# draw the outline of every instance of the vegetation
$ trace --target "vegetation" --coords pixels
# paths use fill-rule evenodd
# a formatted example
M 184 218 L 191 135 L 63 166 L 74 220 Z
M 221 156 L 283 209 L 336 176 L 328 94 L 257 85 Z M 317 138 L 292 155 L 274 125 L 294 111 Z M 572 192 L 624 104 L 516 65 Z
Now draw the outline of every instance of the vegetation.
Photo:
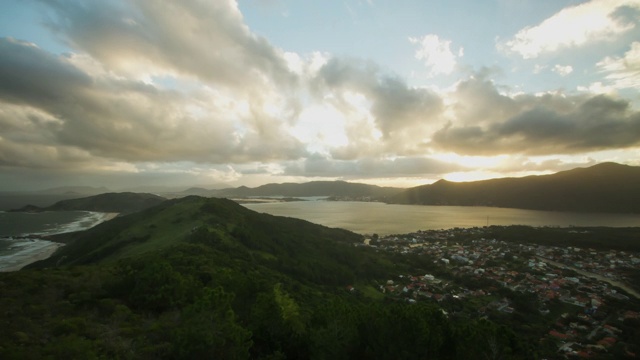
M 0 322 L 0 359 L 104 358 L 141 359 L 175 358 L 274 359 L 339 358 L 386 359 L 415 358 L 453 359 L 484 358 L 536 358 L 536 350 L 508 328 L 483 320 L 451 321 L 436 304 L 423 303 L 411 304 L 381 299 L 371 294 L 372 287 L 379 281 L 409 271 L 409 265 L 392 255 L 352 246 L 362 240 L 360 236 L 346 231 L 319 226 L 301 220 L 258 214 L 227 200 L 189 197 L 167 201 L 144 211 L 112 220 L 88 231 L 60 238 L 68 243 L 51 258 L 21 272 L 0 274 Z M 353 284 L 364 287 L 364 293 L 346 290 Z
M 434 205 L 486 206 L 557 211 L 635 213 L 640 213 L 640 168 L 612 163 L 604 163 L 587 168 L 579 168 L 550 175 L 518 178 L 506 178 L 472 182 L 458 183 L 441 180 L 433 184 L 411 188 L 391 198 L 390 202 L 399 203 Z

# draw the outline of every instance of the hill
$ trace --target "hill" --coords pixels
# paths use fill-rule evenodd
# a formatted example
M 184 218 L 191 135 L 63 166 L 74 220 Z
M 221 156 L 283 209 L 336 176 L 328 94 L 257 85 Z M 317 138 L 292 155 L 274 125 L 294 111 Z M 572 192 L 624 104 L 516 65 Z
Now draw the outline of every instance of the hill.
M 401 191 L 402 189 L 390 187 L 383 187 L 359 183 L 353 183 L 342 181 L 311 181 L 313 182 L 301 183 L 267 184 L 254 188 L 242 187 L 219 190 L 215 192 L 218 196 L 274 196 L 297 197 L 324 196 L 357 197 L 361 197 L 365 196 L 372 197 L 386 197 Z
M 428 303 L 384 302 L 376 284 L 423 267 L 420 260 L 354 245 L 362 240 L 361 236 L 344 230 L 327 228 L 300 220 L 255 213 L 229 200 L 190 196 L 163 202 L 154 207 L 101 224 L 87 231 L 60 236 L 56 240 L 68 242 L 53 257 L 15 273 L 0 273 L 0 323 L 0 359 L 69 358 L 174 359 L 179 358 L 268 359 L 349 358 L 370 359 L 425 358 L 464 359 L 499 349 L 500 358 L 535 358 L 535 353 L 508 328 L 485 320 L 450 321 L 437 305 Z
M 47 194 L 70 195 L 74 195 L 87 196 L 100 194 L 110 192 L 106 187 L 77 186 L 66 186 L 60 187 L 46 189 L 34 192 L 40 194 Z
M 276 253 L 282 258 L 287 253 L 290 257 L 295 251 L 296 261 L 303 259 L 305 254 L 317 253 L 327 249 L 325 238 L 332 238 L 331 245 L 336 241 L 348 244 L 361 241 L 361 236 L 341 229 L 332 229 L 298 219 L 278 217 L 254 212 L 230 200 L 189 196 L 177 199 L 165 201 L 158 205 L 140 212 L 106 222 L 86 231 L 52 236 L 53 240 L 68 243 L 49 259 L 33 265 L 37 267 L 57 265 L 72 265 L 111 262 L 121 259 L 133 257 L 160 250 L 180 243 L 188 238 L 200 237 L 226 244 L 229 248 L 246 246 Z M 337 255 L 331 252 L 332 257 Z
M 24 211 L 28 212 L 51 211 L 85 211 L 108 212 L 115 212 L 123 214 L 131 213 L 143 210 L 159 204 L 165 201 L 166 199 L 157 195 L 141 193 L 105 193 L 92 196 L 59 201 L 52 205 L 43 208 L 36 206 L 30 205 L 17 209 L 10 210 L 13 211 Z
M 473 206 L 489 206 L 554 211 L 640 213 L 640 167 L 635 167 L 613 163 L 604 163 L 587 168 L 578 168 L 550 175 L 495 179 L 482 181 L 459 183 L 441 180 L 433 184 L 410 188 L 392 197 L 390 202 L 408 204 Z

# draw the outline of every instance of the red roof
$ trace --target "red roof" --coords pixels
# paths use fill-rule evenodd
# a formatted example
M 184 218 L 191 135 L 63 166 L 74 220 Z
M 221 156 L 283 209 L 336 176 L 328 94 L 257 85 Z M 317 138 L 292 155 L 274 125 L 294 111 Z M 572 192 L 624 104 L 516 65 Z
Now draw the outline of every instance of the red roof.
M 560 339 L 565 339 L 569 338 L 569 336 L 565 334 L 560 333 L 555 330 L 551 330 L 549 333 L 550 335 Z
M 611 346 L 617 342 L 617 341 L 615 338 L 611 337 L 606 337 L 597 342 L 600 345 L 607 346 Z

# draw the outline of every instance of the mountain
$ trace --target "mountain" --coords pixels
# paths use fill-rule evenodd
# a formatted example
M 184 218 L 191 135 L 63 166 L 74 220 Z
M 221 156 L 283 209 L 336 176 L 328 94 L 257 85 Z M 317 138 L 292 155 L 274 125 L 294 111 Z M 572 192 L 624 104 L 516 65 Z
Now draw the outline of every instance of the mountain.
M 185 191 L 189 191 L 189 189 L 185 190 L 185 186 L 170 186 L 148 185 L 139 185 L 141 186 L 130 187 L 121 189 L 122 192 L 139 192 L 159 194 L 164 196 L 167 195 L 177 195 Z M 190 187 L 190 189 L 198 188 L 207 191 L 214 191 L 217 189 L 222 189 L 229 188 L 231 185 L 224 183 L 212 183 L 214 184 L 200 185 Z M 206 190 L 211 189 L 213 190 Z
M 80 198 L 109 192 L 108 188 L 102 187 L 74 186 L 67 186 L 35 191 L 0 191 L 0 211 L 6 211 L 30 205 L 33 207 L 47 207 L 59 201 Z
M 174 198 L 192 195 L 207 197 L 258 197 L 262 196 L 301 197 L 311 197 L 315 196 L 360 198 L 364 197 L 377 198 L 386 198 L 391 195 L 395 194 L 402 190 L 401 188 L 383 187 L 359 183 L 351 183 L 343 181 L 313 181 L 304 183 L 271 183 L 252 188 L 245 186 L 240 186 L 235 188 L 229 187 L 219 187 L 224 184 L 218 184 L 214 187 L 208 187 L 206 188 L 197 186 L 182 190 L 166 188 L 156 188 L 153 192 L 170 198 Z M 138 188 L 139 191 L 144 188 Z
M 95 195 L 109 192 L 109 190 L 105 187 L 78 186 L 77 186 L 66 186 L 62 187 L 59 187 L 42 190 L 35 192 L 41 194 L 47 194 L 70 195 L 85 195 L 83 196 L 91 195 Z
M 371 197 L 384 198 L 392 195 L 402 190 L 398 188 L 386 187 L 357 183 L 351 183 L 343 181 L 314 181 L 303 183 L 296 183 L 268 184 L 253 188 L 243 186 L 236 188 L 225 189 L 216 191 L 216 196 L 274 196 L 297 197 L 324 196 L 337 196 L 360 197 L 366 196 Z
M 614 163 L 603 163 L 587 168 L 578 168 L 549 175 L 495 179 L 480 181 L 458 183 L 442 180 L 430 185 L 425 185 L 408 189 L 391 198 L 389 202 L 407 204 L 477 206 L 488 206 L 556 211 L 600 212 L 623 213 L 640 213 L 640 168 Z
M 37 212 L 42 211 L 85 211 L 108 212 L 115 212 L 124 214 L 136 212 L 157 205 L 167 199 L 156 195 L 141 193 L 105 193 L 92 196 L 59 201 L 52 205 L 44 208 L 28 205 L 19 209 L 10 210 L 13 211 Z
M 430 261 L 353 245 L 362 242 L 362 236 L 344 230 L 327 228 L 301 220 L 256 213 L 228 200 L 190 196 L 163 202 L 146 210 L 113 219 L 86 231 L 56 236 L 54 240 L 67 242 L 52 257 L 14 273 L 0 273 L 0 359 L 49 358 L 192 359 L 210 358 L 233 359 L 307 359 L 311 358 L 378 359 L 416 358 L 466 359 L 498 349 L 503 359 L 536 358 L 535 350 L 508 328 L 486 320 L 450 319 L 437 304 L 425 302 L 384 301 L 378 285 L 413 270 L 433 267 Z
M 194 195 L 207 197 L 216 194 L 216 190 L 212 190 L 200 187 L 192 187 L 177 193 L 174 194 L 183 196 Z

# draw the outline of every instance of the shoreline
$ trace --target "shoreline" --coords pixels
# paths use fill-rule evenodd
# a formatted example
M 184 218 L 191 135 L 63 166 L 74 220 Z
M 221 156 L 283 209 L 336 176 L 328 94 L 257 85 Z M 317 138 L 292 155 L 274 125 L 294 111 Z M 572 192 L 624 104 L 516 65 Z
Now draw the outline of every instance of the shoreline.
M 15 254 L 7 256 L 8 260 L 5 265 L 0 265 L 0 272 L 11 272 L 18 271 L 28 265 L 37 261 L 43 260 L 48 258 L 56 252 L 61 247 L 65 244 L 44 240 L 36 240 L 34 241 L 45 242 L 44 247 L 32 248 L 23 250 Z
M 100 223 L 108 221 L 113 219 L 120 215 L 120 213 L 115 212 L 113 213 L 103 213 L 105 214 L 104 218 Z
M 25 235 L 21 240 L 30 242 L 25 247 L 12 254 L 0 256 L 0 272 L 12 272 L 21 270 L 26 266 L 37 261 L 44 260 L 50 257 L 60 248 L 66 244 L 57 242 L 47 237 L 55 234 L 34 234 Z M 83 231 L 115 218 L 121 214 L 113 212 L 111 213 L 101 213 L 100 220 L 85 228 L 73 231 Z M 94 214 L 99 212 L 89 212 Z

